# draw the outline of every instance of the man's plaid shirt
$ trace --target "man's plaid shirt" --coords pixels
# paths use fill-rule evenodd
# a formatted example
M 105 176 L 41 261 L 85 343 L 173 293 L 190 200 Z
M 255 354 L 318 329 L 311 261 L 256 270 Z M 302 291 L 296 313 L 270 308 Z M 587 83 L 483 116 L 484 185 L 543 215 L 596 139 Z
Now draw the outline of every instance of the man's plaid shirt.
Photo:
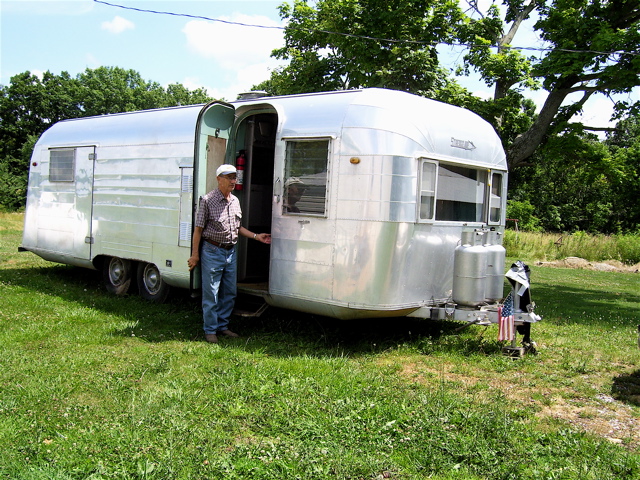
M 220 190 L 216 188 L 201 198 L 199 207 L 196 218 L 195 226 L 203 228 L 202 238 L 224 244 L 236 244 L 238 236 L 238 231 L 241 225 L 242 212 L 239 201 L 234 195 L 230 195 L 229 201 L 224 197 Z

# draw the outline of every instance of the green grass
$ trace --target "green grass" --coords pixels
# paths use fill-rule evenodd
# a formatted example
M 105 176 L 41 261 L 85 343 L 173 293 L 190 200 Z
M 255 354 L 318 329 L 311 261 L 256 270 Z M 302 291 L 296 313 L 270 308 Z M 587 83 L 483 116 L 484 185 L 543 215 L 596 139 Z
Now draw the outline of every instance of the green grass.
M 116 298 L 105 292 L 99 272 L 48 263 L 29 253 L 18 253 L 23 217 L 17 213 L 0 215 L 0 478 L 13 479 L 381 479 L 632 479 L 640 477 L 640 370 L 635 325 L 640 322 L 640 275 L 532 267 L 533 296 L 545 320 L 531 329 L 540 353 L 515 360 L 502 355 L 496 327 L 472 327 L 456 333 L 457 324 L 402 319 L 343 322 L 272 308 L 259 319 L 235 319 L 232 326 L 243 338 L 223 338 L 218 346 L 203 342 L 199 304 L 184 292 L 175 294 L 166 305 L 151 305 L 135 296 Z

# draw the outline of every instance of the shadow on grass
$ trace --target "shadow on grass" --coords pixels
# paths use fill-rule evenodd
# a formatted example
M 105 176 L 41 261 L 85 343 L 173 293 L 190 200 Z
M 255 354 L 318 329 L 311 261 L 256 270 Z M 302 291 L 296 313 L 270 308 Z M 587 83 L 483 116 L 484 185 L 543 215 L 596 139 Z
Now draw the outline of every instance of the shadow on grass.
M 441 353 L 476 354 L 491 354 L 500 352 L 500 347 L 492 333 L 486 339 L 482 334 L 486 331 L 485 327 L 471 327 L 461 334 L 456 331 L 462 324 L 453 322 L 437 322 L 403 317 L 348 320 L 341 320 L 276 308 L 269 308 L 262 317 L 251 319 L 237 319 L 232 322 L 233 327 L 247 339 L 243 347 L 250 351 L 263 351 L 271 355 L 292 356 L 302 355 L 313 356 L 348 356 L 374 354 L 401 346 L 411 347 L 422 353 L 429 354 Z
M 640 406 L 640 370 L 638 370 L 628 375 L 621 375 L 614 378 L 611 391 L 614 398 L 620 401 L 633 405 Z
M 147 339 L 180 339 L 185 340 L 194 339 L 198 336 L 201 322 L 199 301 L 190 298 L 189 292 L 174 289 L 167 304 L 154 304 L 143 299 L 136 294 L 116 296 L 108 292 L 103 283 L 101 272 L 84 268 L 55 264 L 50 266 L 19 269 L 0 269 L 0 282 L 20 286 L 36 295 L 57 297 L 81 307 L 93 310 L 131 322 L 138 322 L 138 328 L 143 328 L 148 331 Z M 114 333 L 131 336 L 131 328 Z
M 427 354 L 454 352 L 465 354 L 499 354 L 500 346 L 495 339 L 497 332 L 496 327 L 470 327 L 459 335 L 456 331 L 462 324 L 453 322 L 437 322 L 406 318 L 363 319 L 346 321 L 273 307 L 269 308 L 258 318 L 234 317 L 229 326 L 241 335 L 240 339 L 220 338 L 220 344 L 241 347 L 246 350 L 281 356 L 303 355 L 312 356 L 354 356 L 378 353 L 402 345 L 407 345 Z M 166 304 L 153 304 L 134 294 L 120 297 L 110 294 L 103 285 L 101 272 L 78 267 L 54 264 L 46 267 L 0 270 L 0 281 L 19 286 L 40 295 L 60 297 L 67 302 L 125 320 L 128 325 L 112 333 L 126 337 L 134 336 L 149 342 L 184 341 L 203 341 L 201 309 L 199 298 L 192 298 L 187 290 L 173 289 Z

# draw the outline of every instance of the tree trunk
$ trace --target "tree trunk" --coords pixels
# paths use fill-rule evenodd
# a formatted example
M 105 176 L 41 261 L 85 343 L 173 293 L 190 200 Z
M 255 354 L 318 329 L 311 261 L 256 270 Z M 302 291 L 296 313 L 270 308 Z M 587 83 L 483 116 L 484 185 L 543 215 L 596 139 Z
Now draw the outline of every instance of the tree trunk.
M 542 142 L 561 105 L 568 94 L 572 93 L 572 90 L 568 88 L 559 88 L 550 92 L 541 110 L 531 128 L 517 137 L 507 151 L 507 159 L 510 170 L 511 169 L 525 162 L 535 151 Z
M 498 42 L 498 54 L 503 53 L 506 45 L 510 45 L 513 39 L 523 22 L 535 8 L 536 4 L 536 0 L 531 0 L 529 4 L 520 12 L 514 20 L 509 30 Z M 515 81 L 507 81 L 503 78 L 497 78 L 495 83 L 494 100 L 498 100 L 506 97 L 510 89 L 513 85 Z M 495 124 L 498 129 L 502 128 L 503 115 L 500 115 L 495 118 Z

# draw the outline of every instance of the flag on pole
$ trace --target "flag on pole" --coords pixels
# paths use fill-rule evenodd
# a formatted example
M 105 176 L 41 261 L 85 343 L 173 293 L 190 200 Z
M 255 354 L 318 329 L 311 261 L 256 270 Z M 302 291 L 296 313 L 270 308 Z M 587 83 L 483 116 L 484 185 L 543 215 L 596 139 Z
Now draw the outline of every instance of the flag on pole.
M 506 298 L 502 306 L 499 307 L 498 312 L 499 330 L 498 341 L 512 341 L 515 337 L 514 310 L 512 292 L 510 292 Z

